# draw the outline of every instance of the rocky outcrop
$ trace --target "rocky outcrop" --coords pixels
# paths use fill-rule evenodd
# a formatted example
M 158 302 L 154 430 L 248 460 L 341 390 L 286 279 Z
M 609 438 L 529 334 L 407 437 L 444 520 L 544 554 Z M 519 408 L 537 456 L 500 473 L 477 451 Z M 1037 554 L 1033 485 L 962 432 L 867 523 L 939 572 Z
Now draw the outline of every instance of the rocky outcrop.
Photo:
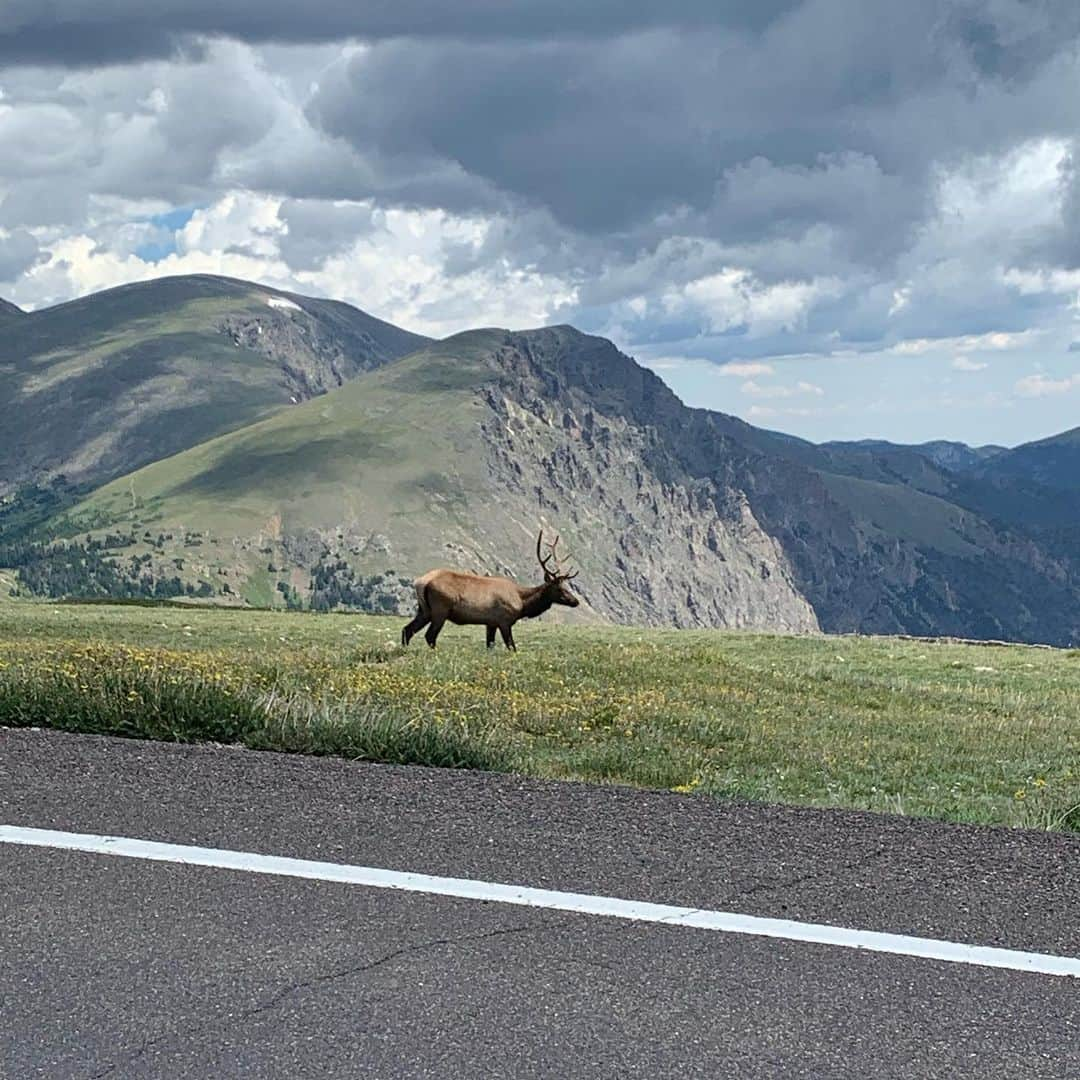
M 357 327 L 343 329 L 340 324 L 330 325 L 298 304 L 288 301 L 273 302 L 273 297 L 264 312 L 243 312 L 229 315 L 222 320 L 220 329 L 237 346 L 258 353 L 280 368 L 280 383 L 295 404 L 336 388 L 365 371 L 372 370 L 394 359 L 397 354 L 365 329 Z
M 618 396 L 599 393 L 581 380 L 582 371 L 559 363 L 577 357 L 573 349 L 560 350 L 560 341 L 515 334 L 493 359 L 501 377 L 484 395 L 490 414 L 482 423 L 489 473 L 511 518 L 523 522 L 534 520 L 538 511 L 574 537 L 574 563 L 581 568 L 582 594 L 595 612 L 614 621 L 683 627 L 758 627 L 802 633 L 819 629 L 813 609 L 799 591 L 782 547 L 763 530 L 744 494 L 721 481 L 688 473 L 655 426 L 634 421 L 634 410 L 623 410 Z M 600 379 L 619 376 L 609 368 L 591 372 Z M 620 355 L 609 345 L 613 364 Z
M 795 454 L 784 441 L 720 414 L 686 408 L 660 380 L 605 341 L 558 327 L 508 337 L 492 359 L 501 378 L 488 403 L 498 420 L 486 429 L 493 475 L 527 505 L 539 503 L 588 539 L 589 580 L 597 583 L 595 605 L 621 620 L 679 625 L 768 626 L 776 629 L 970 636 L 1073 644 L 1080 639 L 1080 582 L 1076 558 L 1022 530 L 989 522 L 977 513 L 906 483 L 863 478 L 883 475 L 858 462 L 839 476 L 836 448 L 821 454 L 808 443 Z

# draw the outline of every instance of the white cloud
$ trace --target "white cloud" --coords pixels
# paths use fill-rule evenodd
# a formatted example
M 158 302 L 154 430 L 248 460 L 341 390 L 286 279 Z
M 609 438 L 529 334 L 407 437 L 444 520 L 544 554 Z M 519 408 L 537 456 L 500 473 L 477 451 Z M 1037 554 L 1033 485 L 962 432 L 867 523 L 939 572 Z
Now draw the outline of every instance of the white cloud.
M 765 406 L 755 404 L 746 410 L 746 416 L 752 419 L 763 420 L 784 417 L 806 418 L 820 416 L 829 411 L 838 412 L 844 410 L 840 409 L 829 410 L 803 406 L 781 407 Z
M 673 315 L 698 314 L 710 332 L 720 334 L 743 327 L 748 337 L 757 338 L 784 331 L 791 332 L 802 327 L 809 311 L 818 300 L 841 292 L 839 282 L 832 279 L 817 279 L 810 281 L 786 281 L 767 286 L 746 269 L 726 268 L 721 271 L 698 278 L 665 294 L 662 301 L 666 311 Z
M 958 352 L 962 354 L 981 350 L 992 351 L 1007 351 L 1030 347 L 1040 335 L 1039 330 L 1032 329 L 1016 332 L 995 331 L 977 335 L 971 335 L 935 338 L 918 338 L 901 341 L 893 345 L 889 351 L 901 355 L 923 355 L 937 350 Z
M 892 301 L 888 311 L 888 316 L 891 317 L 910 305 L 912 290 L 911 286 L 904 286 L 893 289 Z
M 446 273 L 447 259 L 462 246 L 480 246 L 490 226 L 484 219 L 456 216 L 442 211 L 372 210 L 372 228 L 309 272 L 292 271 L 280 252 L 287 228 L 279 216 L 282 199 L 239 191 L 228 193 L 195 215 L 176 235 L 177 251 L 156 262 L 147 261 L 128 250 L 110 250 L 86 235 L 71 236 L 51 244 L 51 257 L 26 273 L 9 295 L 16 302 L 30 309 L 116 285 L 170 274 L 211 273 L 241 278 L 302 292 L 339 298 L 414 331 L 440 336 L 485 324 L 519 329 L 551 322 L 560 308 L 575 302 L 575 286 L 553 275 L 518 269 L 499 259 L 484 263 L 467 274 Z
M 742 392 L 750 396 L 762 398 L 790 398 L 802 395 L 810 395 L 820 397 L 824 396 L 825 392 L 823 388 L 805 381 L 799 381 L 795 386 L 773 385 L 763 385 L 751 380 L 749 380 L 741 385 Z
M 230 192 L 208 208 L 197 210 L 176 236 L 176 247 L 181 256 L 191 253 L 234 252 L 271 259 L 278 255 L 277 239 L 286 229 L 278 215 L 281 199 L 245 192 Z
M 1061 138 L 1033 138 L 1024 140 L 1002 155 L 998 152 L 963 158 L 958 165 L 943 173 L 938 192 L 938 216 L 928 235 L 932 242 L 945 245 L 952 253 L 992 251 L 1004 256 L 1024 233 L 1038 227 L 1053 227 L 1061 210 L 1061 172 L 1070 152 L 1069 140 Z
M 976 361 L 965 355 L 959 355 L 954 358 L 952 365 L 953 370 L 972 373 L 987 370 L 988 364 L 984 362 Z
M 636 357 L 640 363 L 655 371 L 679 371 L 696 368 L 712 368 L 711 364 L 706 360 L 699 358 L 679 356 L 661 356 L 653 358 L 645 356 Z
M 751 378 L 755 377 L 770 376 L 775 373 L 775 369 L 771 364 L 759 362 L 732 362 L 718 366 L 716 373 L 721 376 Z
M 1059 295 L 1080 294 L 1080 270 L 1052 269 L 1024 269 L 1010 268 L 1002 274 L 1003 281 L 1022 295 L 1027 296 L 1043 294 Z
M 1080 374 L 1075 374 L 1059 379 L 1054 379 L 1042 374 L 1035 374 L 1018 380 L 1015 385 L 1016 392 L 1022 396 L 1032 398 L 1050 397 L 1068 393 L 1080 387 Z

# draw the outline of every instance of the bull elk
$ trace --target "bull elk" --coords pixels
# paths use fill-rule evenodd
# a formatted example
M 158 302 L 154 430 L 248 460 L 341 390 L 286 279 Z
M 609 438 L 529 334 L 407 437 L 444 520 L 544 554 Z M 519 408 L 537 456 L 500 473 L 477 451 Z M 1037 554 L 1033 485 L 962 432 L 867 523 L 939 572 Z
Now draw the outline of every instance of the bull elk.
M 549 550 L 546 556 L 541 555 L 542 529 L 537 539 L 536 554 L 544 574 L 544 584 L 526 588 L 505 577 L 477 575 L 444 568 L 429 571 L 414 581 L 418 603 L 417 615 L 402 630 L 402 645 L 407 646 L 413 636 L 426 626 L 425 641 L 434 649 L 438 635 L 447 621 L 459 625 L 486 625 L 487 648 L 493 647 L 497 629 L 507 649 L 516 651 L 511 628 L 519 619 L 538 617 L 555 604 L 577 607 L 580 601 L 566 586 L 578 573 L 565 573 L 556 553 L 559 538 L 547 546 Z

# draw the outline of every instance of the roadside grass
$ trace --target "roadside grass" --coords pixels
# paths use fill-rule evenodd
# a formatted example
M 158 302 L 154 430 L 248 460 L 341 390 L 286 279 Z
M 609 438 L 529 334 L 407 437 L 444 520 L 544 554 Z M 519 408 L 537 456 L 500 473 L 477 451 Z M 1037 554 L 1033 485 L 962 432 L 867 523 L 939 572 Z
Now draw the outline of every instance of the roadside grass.
M 396 644 L 404 619 L 229 610 L 11 603 L 0 606 L 0 723 L 163 739 L 236 743 L 259 749 L 338 755 L 366 760 L 489 769 L 807 805 L 856 808 L 964 821 L 1080 832 L 1080 653 L 849 637 L 782 637 L 757 634 L 521 625 L 518 654 L 484 650 L 482 629 L 447 629 L 436 652 Z

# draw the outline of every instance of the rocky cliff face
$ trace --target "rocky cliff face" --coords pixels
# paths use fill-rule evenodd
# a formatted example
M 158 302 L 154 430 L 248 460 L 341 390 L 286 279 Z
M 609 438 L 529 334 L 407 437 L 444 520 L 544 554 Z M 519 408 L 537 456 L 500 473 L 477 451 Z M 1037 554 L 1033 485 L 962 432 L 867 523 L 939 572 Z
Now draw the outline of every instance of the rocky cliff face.
M 597 606 L 622 620 L 688 625 L 741 626 L 1011 638 L 1067 644 L 1080 640 L 1080 581 L 1074 563 L 1038 537 L 987 519 L 932 492 L 950 489 L 945 479 L 920 477 L 928 492 L 898 474 L 891 459 L 844 462 L 836 449 L 793 448 L 731 418 L 685 407 L 656 376 L 617 351 L 611 343 L 565 327 L 508 336 L 492 359 L 502 378 L 488 400 L 497 420 L 486 429 L 492 474 L 527 505 L 534 499 L 589 540 L 590 580 L 598 582 Z
M 295 404 L 339 387 L 361 373 L 380 367 L 413 348 L 420 347 L 426 340 L 373 319 L 354 309 L 346 308 L 348 318 L 333 309 L 347 306 L 311 300 L 304 306 L 288 298 L 269 295 L 266 308 L 229 314 L 220 322 L 220 329 L 236 346 L 260 354 L 280 370 L 279 383 Z
M 582 568 L 582 591 L 593 610 L 615 621 L 686 627 L 768 627 L 797 633 L 818 630 L 817 618 L 795 583 L 784 551 L 757 521 L 745 494 L 720 479 L 692 474 L 655 425 L 643 422 L 658 409 L 683 408 L 668 390 L 605 342 L 584 357 L 595 341 L 573 331 L 559 329 L 511 336 L 492 358 L 501 378 L 483 393 L 490 413 L 482 425 L 488 470 L 513 518 L 523 522 L 536 519 L 537 511 L 574 537 L 574 563 Z

